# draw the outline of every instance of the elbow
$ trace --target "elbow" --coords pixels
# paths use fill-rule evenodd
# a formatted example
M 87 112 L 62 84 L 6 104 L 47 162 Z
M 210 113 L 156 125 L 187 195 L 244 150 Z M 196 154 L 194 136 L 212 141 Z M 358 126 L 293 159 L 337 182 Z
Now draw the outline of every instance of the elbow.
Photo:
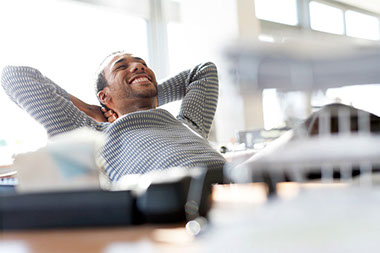
M 218 86 L 218 75 L 217 66 L 212 62 L 205 62 L 207 63 L 203 64 L 206 75 L 206 77 L 214 81 Z
M 8 65 L 3 68 L 1 75 L 2 84 L 6 83 L 6 80 L 10 78 L 11 77 L 16 77 L 20 75 L 21 71 L 21 67 L 20 66 L 16 66 Z
M 23 67 L 19 66 L 7 65 L 3 68 L 2 73 L 1 77 L 2 75 L 2 77 L 16 74 L 20 72 L 20 69 Z
M 33 77 L 38 76 L 39 72 L 39 71 L 33 68 L 25 66 L 16 66 L 8 65 L 3 68 L 1 75 L 1 82 L 3 87 L 11 80 L 16 80 L 19 78 L 29 77 Z
M 25 66 L 18 66 L 8 65 L 4 67 L 2 73 L 2 77 L 12 76 L 16 77 L 23 76 L 35 75 L 36 73 L 40 73 L 35 69 L 31 67 Z
M 214 63 L 210 61 L 211 62 L 207 62 L 203 64 L 205 67 L 209 69 L 209 71 L 213 71 L 213 72 L 217 73 L 217 66 L 214 64 L 216 63 Z
M 33 79 L 37 77 L 39 72 L 35 69 L 30 67 L 21 66 L 17 66 L 7 65 L 2 69 L 1 76 L 1 85 L 6 92 L 8 94 L 17 87 L 23 84 L 22 80 L 29 79 Z
M 204 65 L 212 67 L 215 67 L 216 69 L 216 67 L 215 63 L 214 63 L 210 61 L 209 61 L 205 63 L 204 64 Z
M 198 65 L 198 71 L 205 74 L 205 75 L 209 77 L 213 76 L 214 78 L 218 79 L 218 73 L 216 65 L 212 62 L 208 62 Z
M 1 84 L 4 89 L 6 89 L 8 85 L 10 77 L 13 76 L 14 70 L 14 66 L 10 66 L 8 65 L 4 67 L 1 72 Z

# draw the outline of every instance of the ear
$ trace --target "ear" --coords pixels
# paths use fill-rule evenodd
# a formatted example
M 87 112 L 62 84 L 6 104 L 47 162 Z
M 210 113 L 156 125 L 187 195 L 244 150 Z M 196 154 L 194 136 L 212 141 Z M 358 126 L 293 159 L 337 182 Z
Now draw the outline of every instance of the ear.
M 105 87 L 103 90 L 99 91 L 97 95 L 100 102 L 105 105 L 109 105 L 109 104 L 111 100 L 111 98 L 108 93 L 108 87 Z

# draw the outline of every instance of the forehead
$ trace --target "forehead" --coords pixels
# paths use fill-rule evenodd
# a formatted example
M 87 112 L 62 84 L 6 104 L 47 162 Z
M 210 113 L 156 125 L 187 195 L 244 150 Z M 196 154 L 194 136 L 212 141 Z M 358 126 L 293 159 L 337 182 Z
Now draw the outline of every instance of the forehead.
M 119 54 L 112 57 L 109 61 L 107 65 L 107 68 L 111 70 L 115 65 L 121 62 L 129 62 L 142 61 L 144 60 L 131 54 L 125 53 L 122 54 Z

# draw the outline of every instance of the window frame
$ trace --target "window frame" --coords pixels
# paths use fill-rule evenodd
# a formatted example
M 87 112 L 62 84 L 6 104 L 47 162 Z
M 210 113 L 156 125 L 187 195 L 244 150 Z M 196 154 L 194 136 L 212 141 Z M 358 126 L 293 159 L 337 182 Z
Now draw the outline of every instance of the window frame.
M 316 31 L 323 32 L 325 31 L 316 30 L 311 27 L 311 15 L 310 4 L 313 2 L 317 3 L 330 7 L 335 8 L 341 11 L 342 13 L 343 31 L 343 33 L 342 34 L 336 33 L 325 32 L 325 33 L 341 35 L 346 35 L 346 21 L 345 16 L 346 10 L 339 7 L 334 4 L 332 4 L 328 2 L 316 0 L 309 0 L 307 1 L 308 9 L 309 23 L 309 27 L 312 31 Z
M 299 22 L 299 17 L 298 12 L 299 14 L 298 5 L 298 0 L 292 0 L 294 1 L 296 6 L 295 5 L 296 9 L 295 7 L 296 15 L 296 24 L 294 25 L 289 24 L 276 21 L 272 21 L 264 19 L 260 19 L 257 15 L 256 11 L 256 0 L 253 0 L 255 3 L 254 2 L 255 8 L 254 15 L 255 15 L 257 19 L 261 21 L 265 21 L 272 22 L 280 24 L 292 26 L 296 26 L 299 25 L 300 21 Z
M 349 40 L 357 40 L 374 41 L 378 42 L 379 40 L 372 40 L 354 37 L 347 35 L 346 18 L 346 11 L 350 10 L 374 17 L 378 19 L 380 24 L 380 14 L 346 4 L 334 1 L 328 0 L 297 0 L 297 12 L 298 24 L 294 26 L 265 20 L 258 19 L 260 23 L 261 34 L 272 36 L 278 33 L 283 34 L 283 31 L 286 30 L 290 32 L 304 32 L 306 31 L 313 34 L 322 34 L 334 37 L 343 37 Z M 309 5 L 312 1 L 327 5 L 336 8 L 343 10 L 343 16 L 344 34 L 335 34 L 321 31 L 313 30 L 310 23 L 310 12 Z M 380 35 L 380 27 L 379 29 L 379 37 Z
M 169 70 L 167 24 L 171 13 L 167 11 L 170 7 L 175 9 L 175 4 L 170 5 L 170 1 L 164 0 L 143 0 L 135 1 L 131 0 L 129 1 L 107 0 L 74 0 L 76 1 L 116 9 L 129 15 L 145 19 L 147 23 L 147 28 L 149 64 L 151 68 L 155 70 L 156 77 L 159 79 L 163 79 L 169 74 Z M 171 12 L 176 11 L 171 8 Z

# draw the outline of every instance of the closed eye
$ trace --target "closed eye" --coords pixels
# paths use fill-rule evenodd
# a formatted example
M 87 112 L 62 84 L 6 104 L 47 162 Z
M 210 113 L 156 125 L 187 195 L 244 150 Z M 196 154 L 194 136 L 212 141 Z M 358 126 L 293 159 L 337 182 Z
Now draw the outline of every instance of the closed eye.
M 128 67 L 125 65 L 121 65 L 114 70 L 117 70 L 125 69 Z

